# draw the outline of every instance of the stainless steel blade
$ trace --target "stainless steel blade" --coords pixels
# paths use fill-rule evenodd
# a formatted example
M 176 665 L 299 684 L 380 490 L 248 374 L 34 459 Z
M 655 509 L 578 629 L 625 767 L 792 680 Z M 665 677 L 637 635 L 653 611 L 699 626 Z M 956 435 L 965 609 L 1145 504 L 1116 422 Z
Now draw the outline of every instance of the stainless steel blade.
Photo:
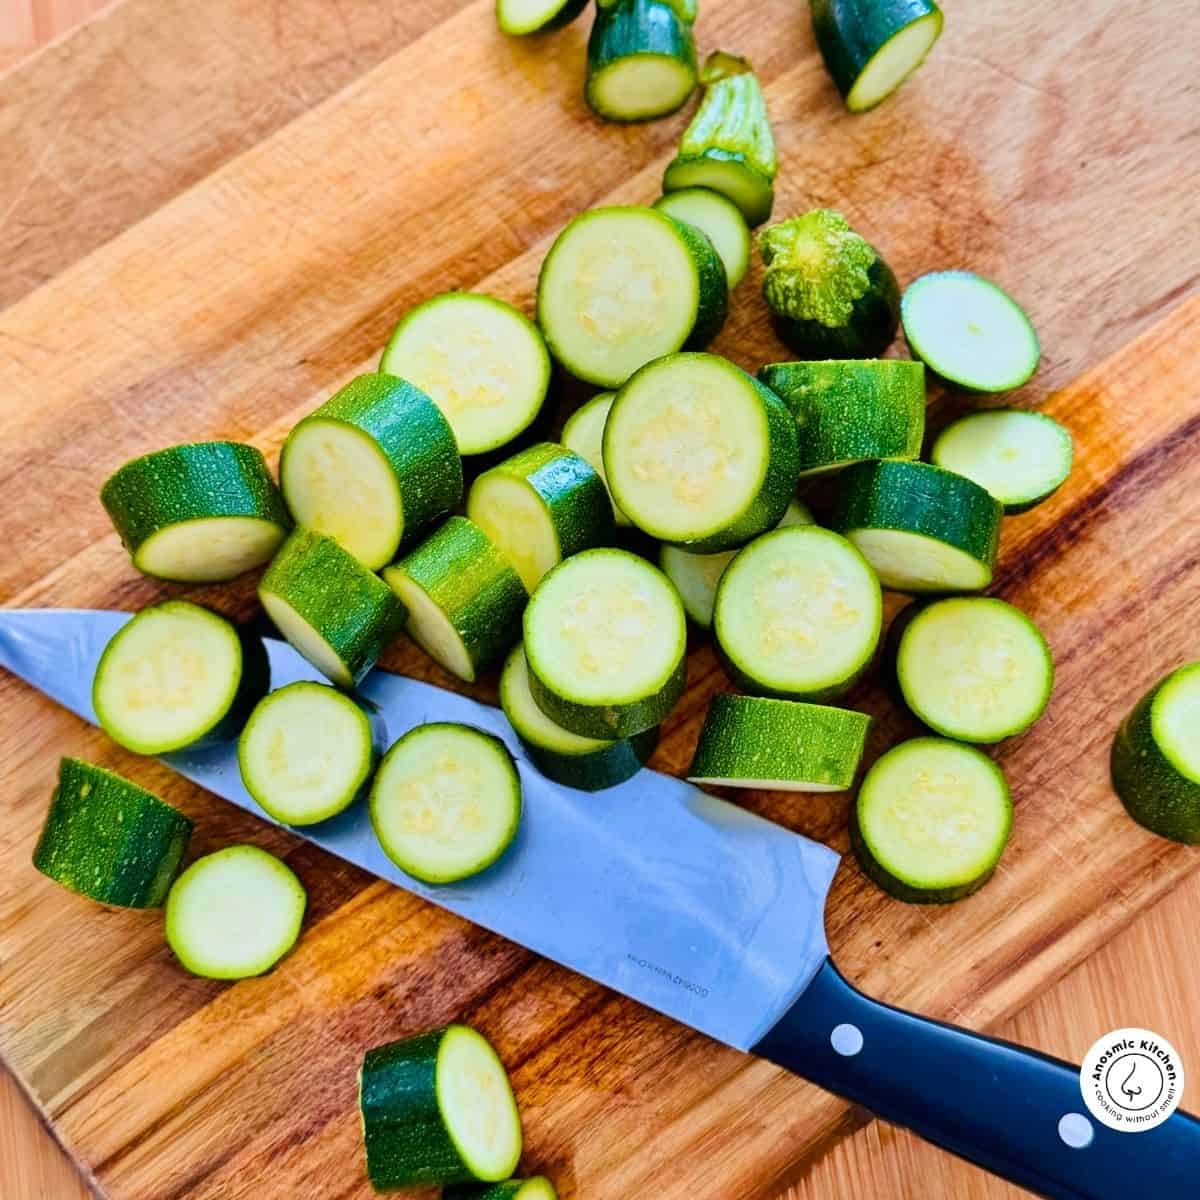
M 501 711 L 431 685 L 375 670 L 360 690 L 381 708 L 391 740 L 417 724 L 435 720 L 471 723 L 502 737 L 519 760 L 525 809 L 517 841 L 495 867 L 458 885 L 428 886 L 404 874 L 383 855 L 362 804 L 319 826 L 297 831 L 313 843 L 411 892 L 741 1050 L 751 1048 L 801 993 L 826 956 L 823 905 L 839 857 L 833 851 L 671 777 L 645 770 L 623 785 L 594 795 L 550 783 L 529 763 Z M 81 610 L 0 610 L 0 664 L 94 725 L 90 683 L 102 649 L 130 614 Z M 233 744 L 166 758 L 171 767 L 231 802 L 269 820 L 242 786 Z M 273 686 L 321 676 L 285 643 L 268 639 Z

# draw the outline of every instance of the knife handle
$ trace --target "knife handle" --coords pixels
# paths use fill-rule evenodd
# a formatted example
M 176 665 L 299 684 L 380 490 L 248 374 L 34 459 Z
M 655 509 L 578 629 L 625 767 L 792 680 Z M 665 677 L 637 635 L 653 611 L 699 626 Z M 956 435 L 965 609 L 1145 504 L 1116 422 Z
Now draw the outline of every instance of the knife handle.
M 848 983 L 827 958 L 806 991 L 754 1048 L 753 1052 L 1002 1177 L 1055 1200 L 1126 1200 L 1140 1196 L 1167 1199 L 1196 1194 L 1200 1175 L 1200 1121 L 1179 1110 L 1155 1128 L 1138 1132 L 1116 1131 L 1095 1120 L 1083 1104 L 1078 1068 L 1038 1052 L 900 1010 L 868 998 Z

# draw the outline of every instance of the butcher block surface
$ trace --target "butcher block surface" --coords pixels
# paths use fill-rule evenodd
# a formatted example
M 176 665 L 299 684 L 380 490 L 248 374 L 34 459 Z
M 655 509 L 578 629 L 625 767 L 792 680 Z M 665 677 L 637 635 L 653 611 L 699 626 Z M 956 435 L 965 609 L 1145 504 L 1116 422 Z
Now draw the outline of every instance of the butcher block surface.
M 101 480 L 126 458 L 171 442 L 210 437 L 245 438 L 274 456 L 290 425 L 354 373 L 373 366 L 392 323 L 415 301 L 453 286 L 491 291 L 531 310 L 533 280 L 549 239 L 581 207 L 652 199 L 686 114 L 639 128 L 604 125 L 589 115 L 579 95 L 586 20 L 544 40 L 511 43 L 495 32 L 490 3 L 260 5 L 247 0 L 131 0 L 0 81 L 0 395 L 3 401 L 0 603 L 135 608 L 167 590 L 133 573 L 95 498 Z M 1004 0 L 947 6 L 947 32 L 918 77 L 874 113 L 851 118 L 831 91 L 799 2 L 704 0 L 698 41 L 747 53 L 761 71 L 781 152 L 776 214 L 835 205 L 884 253 L 903 282 L 930 268 L 967 267 L 993 277 L 1023 301 L 1043 337 L 1043 369 L 1014 400 L 1045 408 L 1076 434 L 1078 467 L 1067 485 L 1039 510 L 1007 522 L 996 591 L 1038 620 L 1054 650 L 1059 679 L 1049 713 L 1030 735 L 998 749 L 1016 794 L 1015 834 L 996 878 L 970 901 L 935 911 L 889 901 L 845 861 L 831 896 L 827 932 L 841 968 L 871 995 L 981 1028 L 994 1027 L 1181 881 L 1198 852 L 1154 838 L 1127 819 L 1107 784 L 1107 746 L 1115 723 L 1157 676 L 1200 653 L 1194 616 L 1200 597 L 1200 388 L 1196 384 L 1200 304 L 1195 298 L 1196 99 L 1187 26 L 1193 7 L 1172 2 L 1121 15 L 1100 0 L 1057 11 Z M 111 1197 L 363 1196 L 354 1075 L 365 1047 L 456 1018 L 486 1031 L 510 1066 L 526 1120 L 528 1167 L 550 1172 L 565 1197 L 771 1198 L 864 1115 L 772 1067 L 731 1052 L 343 864 L 119 748 L 6 675 L 0 736 L 0 1052 L 95 1186 Z M 196 819 L 195 853 L 247 839 L 284 854 L 311 893 L 305 938 L 271 976 L 230 986 L 186 977 L 164 949 L 158 915 L 102 910 L 57 889 L 28 865 L 60 755 L 69 752 L 124 771 Z M 707 699 L 727 684 L 707 646 L 691 652 L 688 693 L 668 723 L 654 766 L 676 772 L 687 764 Z M 737 800 L 844 851 L 846 798 L 743 792 Z M 750 274 L 715 349 L 749 368 L 783 357 Z M 847 700 L 878 715 L 870 756 L 914 730 L 870 682 Z M 236 617 L 253 612 L 253 580 L 190 593 Z M 402 639 L 383 666 L 458 687 Z M 933 392 L 935 424 L 964 403 Z M 472 692 L 494 700 L 492 677 Z

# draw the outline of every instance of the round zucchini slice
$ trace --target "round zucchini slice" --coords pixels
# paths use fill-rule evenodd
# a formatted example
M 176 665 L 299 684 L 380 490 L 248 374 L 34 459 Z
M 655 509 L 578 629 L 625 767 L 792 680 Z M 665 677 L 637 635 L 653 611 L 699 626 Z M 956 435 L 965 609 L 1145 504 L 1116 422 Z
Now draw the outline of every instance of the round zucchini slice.
M 528 596 L 525 588 L 507 557 L 476 524 L 466 517 L 453 517 L 407 556 L 384 571 L 384 578 L 408 610 L 408 634 L 442 667 L 462 680 L 473 683 L 479 672 L 494 663 L 520 636 L 521 618 Z
M 724 265 L 729 289 L 736 287 L 748 269 L 751 250 L 751 239 L 746 219 L 737 205 L 721 192 L 705 187 L 690 187 L 665 193 L 653 205 L 677 220 L 690 224 L 706 235 L 713 244 Z
M 524 620 L 524 645 L 531 690 L 538 707 L 556 724 L 585 737 L 607 739 L 630 737 L 660 724 L 682 694 L 686 680 L 686 619 L 677 591 L 660 571 L 631 552 L 613 549 L 593 549 L 570 558 L 547 575 L 527 605 Z
M 687 346 L 700 348 L 718 333 L 727 312 L 728 292 L 724 269 L 712 243 L 695 229 L 653 208 L 616 206 L 593 209 L 574 218 L 557 237 L 542 266 L 538 281 L 537 316 L 553 356 L 578 378 L 608 388 L 618 388 L 642 365 Z
M 532 592 L 544 574 L 564 559 L 581 550 L 610 542 L 614 533 L 612 506 L 605 483 L 585 458 L 561 445 L 544 441 L 524 450 L 479 476 L 471 486 L 466 515 L 476 523 L 513 565 L 528 591 Z
M 724 694 L 712 698 L 688 774 L 690 781 L 710 785 L 803 792 L 829 792 L 845 790 L 853 784 L 864 749 L 870 716 L 837 708 L 762 697 Z
M 455 723 L 429 723 L 412 728 L 387 751 L 376 774 L 369 800 L 370 819 L 386 856 L 406 873 L 428 884 L 453 883 L 479 873 L 497 861 L 515 838 L 521 815 L 521 785 L 513 758 L 501 740 L 478 729 Z
M 905 291 L 900 309 L 906 339 L 912 352 L 940 377 L 969 391 L 989 393 L 1002 392 L 1021 386 L 1037 371 L 1041 348 L 1031 321 L 1017 303 L 996 284 L 972 272 L 956 270 L 930 273 L 915 280 Z
M 120 745 L 138 754 L 159 755 L 194 746 L 208 745 L 236 736 L 249 712 L 269 688 L 269 664 L 260 638 L 240 630 L 220 615 L 184 600 L 169 600 L 142 610 L 112 636 L 99 661 L 93 681 L 92 701 L 100 726 Z
M 365 1148 L 367 1176 L 377 1192 L 421 1186 L 508 1179 L 518 1162 L 523 1140 L 519 1113 L 504 1066 L 487 1040 L 468 1026 L 456 1024 L 367 1051 L 359 1075 L 359 1104 Z
M 442 1200 L 558 1200 L 558 1194 L 550 1180 L 544 1176 L 536 1176 L 523 1180 L 509 1180 L 494 1184 L 469 1184 L 443 1189 Z
M 844 693 L 869 666 L 878 644 L 882 618 L 880 585 L 866 559 L 846 540 L 833 532 L 812 525 L 779 529 L 762 536 L 738 553 L 722 575 L 716 595 L 713 625 L 719 647 L 738 683 L 748 691 L 782 698 L 820 700 Z
M 331 538 L 301 527 L 290 536 L 259 583 L 258 595 L 270 619 L 294 649 L 339 687 L 352 688 L 363 678 L 404 625 L 408 613 L 389 587 Z
M 944 599 L 927 605 L 904 624 L 896 654 L 897 681 L 906 704 L 918 719 L 945 737 L 976 743 L 994 743 L 1027 731 L 1044 713 L 1053 687 L 1054 665 L 1046 640 L 1035 624 L 1017 608 L 997 598 L 966 597 Z
M 605 426 L 603 452 L 608 481 L 618 505 L 640 529 L 663 541 L 702 553 L 734 548 L 778 524 L 796 488 L 798 466 L 795 423 L 777 396 L 728 360 L 710 354 L 686 353 L 661 358 L 638 371 L 618 393 Z
M 186 869 L 172 887 L 166 904 L 165 935 L 171 950 L 188 971 L 202 977 L 227 980 L 250 978 L 267 972 L 290 950 L 298 939 L 307 902 L 306 891 L 290 868 L 275 856 L 253 845 L 234 845 L 199 859 Z
M 281 486 L 296 523 L 333 538 L 373 571 L 392 561 L 400 545 L 412 543 L 460 504 L 463 492 L 462 465 L 451 428 L 434 401 L 408 382 L 382 374 L 362 374 L 295 426 L 286 440 L 280 460 Z
M 597 395 L 583 405 L 566 420 L 562 432 L 562 444 L 586 460 L 598 474 L 608 490 L 607 477 L 604 470 L 602 449 L 604 427 L 615 396 L 614 392 L 605 392 Z M 629 527 L 632 523 L 610 497 L 616 526 Z
M 156 578 L 179 582 L 212 582 L 228 580 L 269 560 L 290 529 L 291 522 L 262 454 L 249 445 L 217 441 L 176 446 L 130 460 L 106 481 L 99 496 L 137 569 Z
M 844 472 L 832 523 L 861 550 L 876 571 L 884 587 L 905 593 L 979 591 L 991 584 L 998 546 L 1003 509 L 985 489 L 967 478 L 925 463 L 892 460 L 857 464 Z
M 528 428 L 541 411 L 550 386 L 551 367 L 546 345 L 537 327 L 512 305 L 493 297 L 473 293 L 451 292 L 433 298 L 414 308 L 398 323 L 384 351 L 379 370 L 407 380 L 431 398 L 448 421 L 462 456 L 480 455 L 504 446 Z
M 931 462 L 973 480 L 992 494 L 1003 505 L 1006 515 L 1026 512 L 1053 494 L 1068 478 L 1073 461 L 1073 440 L 1069 431 L 1052 418 L 1041 413 L 1015 409 L 997 409 L 970 414 L 952 423 L 939 435 L 932 448 Z
M 523 36 L 548 32 L 561 28 L 575 20 L 588 5 L 588 0 L 496 0 L 495 12 L 498 27 L 500 31 L 511 36 Z
M 274 691 L 259 702 L 238 739 L 238 759 L 241 776 L 248 792 L 269 816 L 282 823 L 295 826 L 313 825 L 345 810 L 362 793 L 378 758 L 376 709 L 325 684 L 301 680 Z
M 1007 781 L 1000 767 L 975 747 L 937 738 L 918 738 L 903 743 L 884 754 L 869 770 L 858 793 L 851 828 L 851 841 L 863 872 L 891 896 L 910 903 L 948 903 L 977 891 L 991 876 L 1005 848 L 1012 822 L 1012 805 Z

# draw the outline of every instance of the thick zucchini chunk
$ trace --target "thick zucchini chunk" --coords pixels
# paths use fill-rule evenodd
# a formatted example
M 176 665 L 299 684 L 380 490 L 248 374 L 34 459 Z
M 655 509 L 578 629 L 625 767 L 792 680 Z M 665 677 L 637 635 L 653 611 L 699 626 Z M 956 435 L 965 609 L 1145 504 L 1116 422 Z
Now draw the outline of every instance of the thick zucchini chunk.
M 435 403 L 412 384 L 385 374 L 362 374 L 295 426 L 286 440 L 280 460 L 281 486 L 296 523 L 333 538 L 372 571 L 391 561 L 400 546 L 414 542 L 461 503 L 463 491 L 462 465 L 451 428 Z
M 367 1175 L 374 1189 L 381 1192 L 416 1186 L 506 1180 L 517 1166 L 523 1141 L 519 1114 L 504 1067 L 487 1039 L 466 1025 L 454 1025 L 367 1051 L 359 1075 L 359 1103 L 365 1147 Z
M 917 279 L 906 288 L 901 305 L 904 333 L 912 353 L 941 378 L 966 390 L 987 393 L 1003 392 L 1023 385 L 1036 371 L 1040 356 L 1039 342 L 1031 321 L 1017 303 L 995 284 L 970 271 L 931 272 Z
M 615 739 L 631 737 L 659 724 L 682 694 L 686 680 L 686 618 L 677 592 L 661 571 L 630 552 L 614 549 L 592 549 L 567 560 L 547 575 L 527 605 L 524 620 L 524 646 L 532 694 L 539 708 L 557 725 L 588 738 Z
M 1111 765 L 1113 785 L 1130 816 L 1157 835 L 1183 843 L 1200 843 L 1200 720 L 1200 661 L 1179 668 L 1162 680 L 1143 697 L 1119 728 L 1112 746 Z
M 605 482 L 585 458 L 559 444 L 542 442 L 523 450 L 475 479 L 468 498 L 467 514 L 511 562 L 528 591 L 532 592 L 544 574 L 559 562 L 580 550 L 610 542 L 614 533 L 613 509 Z
M 757 539 L 736 555 L 721 577 L 715 600 L 713 626 L 720 649 L 739 685 L 747 691 L 783 698 L 821 700 L 846 692 L 871 663 L 879 640 L 882 618 L 880 585 L 866 559 L 840 535 L 813 525 L 778 529 Z
M 236 627 L 220 615 L 186 601 L 169 600 L 144 609 L 114 634 L 100 658 L 93 682 L 92 701 L 99 723 L 116 742 L 137 754 L 158 755 L 192 746 L 207 745 L 236 736 L 249 712 L 269 688 L 269 664 L 260 638 Z
M 900 291 L 893 272 L 873 246 L 852 230 L 841 213 L 820 208 L 771 226 L 759 236 L 759 248 L 766 267 L 762 291 L 780 339 L 802 359 L 874 358 L 883 352 L 893 340 L 900 320 Z
M 692 782 L 733 787 L 812 792 L 842 791 L 852 786 L 862 756 L 871 719 L 866 714 L 830 707 L 762 697 L 721 694 L 712 698 L 688 774 Z
M 1003 512 L 999 503 L 982 487 L 959 475 L 928 464 L 895 460 L 857 464 L 844 472 L 832 523 L 864 553 L 886 588 L 907 593 L 979 591 L 987 587 L 992 579 Z
M 773 204 L 773 182 L 777 172 L 777 156 L 762 90 L 748 62 L 736 56 L 716 50 L 707 59 L 700 78 L 705 88 L 704 99 L 682 138 L 676 158 L 666 167 L 662 187 L 665 193 L 699 186 L 721 193 L 736 205 L 750 226 L 758 225 L 769 217 Z
M 619 0 L 598 6 L 588 45 L 585 97 L 592 110 L 609 121 L 636 122 L 668 115 L 683 105 L 696 87 L 697 73 L 692 24 L 681 5 L 668 0 Z
M 721 260 L 711 242 L 694 228 L 652 208 L 616 206 L 595 209 L 577 216 L 560 232 L 540 269 L 537 301 L 538 321 L 555 358 L 577 378 L 608 388 L 620 387 L 640 366 L 685 347 L 701 348 L 715 336 L 725 319 L 729 291 Z
M 172 887 L 167 900 L 165 919 L 166 941 L 185 969 L 201 977 L 227 980 L 248 978 L 268 972 L 294 945 L 299 936 L 307 901 L 306 891 L 292 870 L 277 857 L 253 845 L 234 845 L 199 859 L 186 869 Z
M 1049 701 L 1054 679 L 1053 659 L 1041 630 L 1020 610 L 997 598 L 966 597 L 942 599 L 922 608 L 905 621 L 896 650 L 896 678 L 905 703 L 919 720 L 944 736 L 967 742 L 992 743 L 1025 732 L 1041 717 Z
M 460 455 L 482 455 L 503 446 L 528 429 L 543 408 L 552 375 L 549 354 L 539 329 L 515 307 L 494 297 L 474 293 L 450 292 L 430 299 L 410 311 L 396 327 L 384 351 L 379 370 L 406 379 L 429 396 L 441 410 L 454 433 Z
M 354 687 L 373 666 L 388 644 L 403 629 L 407 614 L 392 589 L 331 538 L 301 527 L 288 538 L 259 583 L 258 595 L 270 619 L 294 649 L 339 687 Z
M 1002 504 L 1007 515 L 1025 512 L 1048 498 L 1065 482 L 1072 468 L 1073 440 L 1069 431 L 1052 418 L 1039 412 L 1014 409 L 997 409 L 970 414 L 952 423 L 939 436 L 932 447 L 931 462 L 969 478 L 987 490 Z
M 602 448 L 604 427 L 615 396 L 614 392 L 604 392 L 598 394 L 584 404 L 571 415 L 564 424 L 561 436 L 563 445 L 585 459 L 598 474 L 608 490 L 607 477 L 604 469 Z M 610 489 L 609 496 L 616 526 L 627 527 L 632 524 L 627 515 L 623 513 L 611 498 Z
M 1003 852 L 1011 829 L 1012 807 L 1007 781 L 1001 768 L 977 748 L 938 738 L 919 738 L 902 743 L 881 756 L 866 774 L 859 791 L 851 823 L 851 842 L 863 872 L 891 896 L 910 903 L 944 903 L 958 900 L 978 890 L 991 876 Z
M 382 723 L 373 705 L 345 694 L 328 685 L 302 680 L 278 689 L 260 701 L 247 722 L 237 743 L 240 774 L 248 792 L 269 816 L 282 823 L 299 826 L 317 823 L 344 811 L 362 793 L 376 763 L 383 738 Z
M 495 12 L 498 28 L 504 33 L 514 37 L 547 32 L 563 27 L 576 19 L 587 8 L 588 0 L 496 0 Z
M 521 617 L 528 595 L 510 560 L 472 520 L 457 516 L 451 518 L 415 550 L 383 572 L 384 578 L 408 610 L 408 634 L 442 667 L 462 680 L 473 683 L 478 673 L 492 664 L 520 637 Z
M 450 723 L 429 723 L 412 728 L 387 751 L 376 774 L 369 797 L 370 819 L 385 855 L 407 874 L 430 884 L 450 883 L 476 875 L 497 861 L 515 838 L 521 815 L 521 786 L 513 758 L 501 740 L 471 726 Z
M 58 781 L 32 861 L 37 870 L 72 891 L 106 905 L 135 908 L 161 906 L 187 846 L 193 826 L 191 821 L 155 796 L 113 772 L 80 760 L 66 757 L 61 760 Z
M 653 753 L 658 741 L 658 728 L 652 728 L 626 739 L 615 740 L 586 737 L 571 732 L 554 723 L 538 706 L 532 695 L 523 646 L 517 646 L 509 655 L 500 679 L 500 698 L 503 711 L 532 761 L 542 774 L 559 783 L 585 791 L 598 791 L 623 782 L 637 773 Z
M 797 423 L 801 476 L 832 472 L 859 461 L 890 458 L 916 459 L 920 455 L 925 425 L 925 389 L 923 364 L 902 360 L 854 360 L 774 363 L 761 367 L 757 378 L 783 399 Z
M 829 73 L 852 113 L 871 109 L 887 97 L 919 67 L 942 31 L 943 15 L 934 0 L 811 0 L 811 12 L 815 36 Z
M 731 550 L 707 554 L 696 554 L 668 544 L 662 544 L 659 554 L 659 565 L 678 590 L 688 616 L 705 630 L 711 627 L 716 593 L 721 574 L 739 551 Z M 791 500 L 776 528 L 813 523 L 813 518 L 808 508 L 797 500 Z
M 775 394 L 724 358 L 699 352 L 667 356 L 643 367 L 619 391 L 606 422 L 603 449 L 607 478 L 616 502 L 637 527 L 661 540 L 702 553 L 733 548 L 778 524 L 795 490 L 798 472 L 796 424 Z
M 252 447 L 234 442 L 203 442 L 172 447 L 131 460 L 110 477 L 101 488 L 100 498 L 137 569 L 151 576 L 177 582 L 216 582 L 230 579 L 269 560 L 292 524 L 262 454 Z
M 550 1180 L 543 1175 L 521 1180 L 510 1180 L 493 1184 L 465 1184 L 443 1189 L 442 1200 L 558 1200 L 558 1194 Z
M 675 219 L 691 225 L 706 235 L 713 244 L 725 268 L 728 286 L 731 291 L 743 278 L 749 265 L 751 250 L 751 238 L 746 220 L 738 206 L 719 191 L 698 186 L 665 193 L 653 205 Z

